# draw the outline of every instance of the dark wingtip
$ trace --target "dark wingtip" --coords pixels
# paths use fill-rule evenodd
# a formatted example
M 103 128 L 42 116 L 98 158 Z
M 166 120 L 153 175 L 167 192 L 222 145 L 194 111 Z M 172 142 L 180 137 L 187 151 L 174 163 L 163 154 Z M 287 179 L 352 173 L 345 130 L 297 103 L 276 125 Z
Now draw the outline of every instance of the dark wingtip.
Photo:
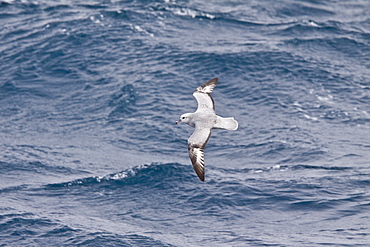
M 205 84 L 209 85 L 207 84 L 212 84 L 213 83 L 217 85 L 218 83 L 218 77 L 216 77 L 212 79 L 205 83 Z
M 196 172 L 199 178 L 202 182 L 205 182 L 205 173 Z

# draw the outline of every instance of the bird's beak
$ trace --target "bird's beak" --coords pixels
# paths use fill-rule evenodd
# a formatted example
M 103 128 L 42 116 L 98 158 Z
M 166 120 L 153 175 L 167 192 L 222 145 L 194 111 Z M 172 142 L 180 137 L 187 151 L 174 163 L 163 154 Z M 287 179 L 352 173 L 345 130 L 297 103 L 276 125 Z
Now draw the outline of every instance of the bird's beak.
M 177 122 L 176 120 L 176 124 L 180 123 L 181 121 L 182 120 L 178 120 Z

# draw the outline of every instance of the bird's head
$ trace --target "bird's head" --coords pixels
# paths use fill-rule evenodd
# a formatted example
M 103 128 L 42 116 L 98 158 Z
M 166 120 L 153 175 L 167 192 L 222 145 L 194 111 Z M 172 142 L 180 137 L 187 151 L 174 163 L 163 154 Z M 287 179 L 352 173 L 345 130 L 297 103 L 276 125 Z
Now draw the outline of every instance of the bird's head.
M 175 122 L 177 123 L 175 124 L 182 123 L 180 122 L 185 123 L 189 123 L 190 119 L 190 113 L 186 113 L 180 116 L 180 120 Z

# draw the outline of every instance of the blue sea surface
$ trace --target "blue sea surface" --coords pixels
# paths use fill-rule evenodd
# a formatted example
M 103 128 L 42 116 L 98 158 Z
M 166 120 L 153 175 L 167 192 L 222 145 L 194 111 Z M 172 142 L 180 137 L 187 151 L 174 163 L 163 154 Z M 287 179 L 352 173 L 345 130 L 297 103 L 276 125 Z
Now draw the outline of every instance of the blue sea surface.
M 330 0 L 264 0 L 260 1 L 226 0 L 205 1 L 197 0 L 0 0 L 0 246 L 347 246 L 370 246 L 370 2 L 363 0 L 344 1 Z M 239 123 L 238 131 L 214 130 L 205 150 L 206 180 L 203 184 L 193 170 L 187 151 L 187 140 L 194 129 L 186 125 L 174 125 L 182 113 L 194 111 L 197 106 L 192 94 L 197 87 L 216 76 L 220 83 L 212 93 L 218 115 L 235 118 Z

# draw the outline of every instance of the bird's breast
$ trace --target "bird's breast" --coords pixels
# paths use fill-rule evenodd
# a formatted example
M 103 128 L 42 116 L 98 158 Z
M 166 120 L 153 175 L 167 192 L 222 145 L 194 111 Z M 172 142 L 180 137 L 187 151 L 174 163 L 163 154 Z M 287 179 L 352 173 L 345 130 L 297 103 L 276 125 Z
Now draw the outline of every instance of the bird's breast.
M 193 128 L 195 125 L 199 126 L 203 128 L 212 128 L 216 123 L 216 118 L 217 118 L 215 114 L 213 113 L 202 112 L 198 113 L 195 113 L 196 115 L 194 119 L 196 119 L 197 120 L 193 122 L 194 124 Z

